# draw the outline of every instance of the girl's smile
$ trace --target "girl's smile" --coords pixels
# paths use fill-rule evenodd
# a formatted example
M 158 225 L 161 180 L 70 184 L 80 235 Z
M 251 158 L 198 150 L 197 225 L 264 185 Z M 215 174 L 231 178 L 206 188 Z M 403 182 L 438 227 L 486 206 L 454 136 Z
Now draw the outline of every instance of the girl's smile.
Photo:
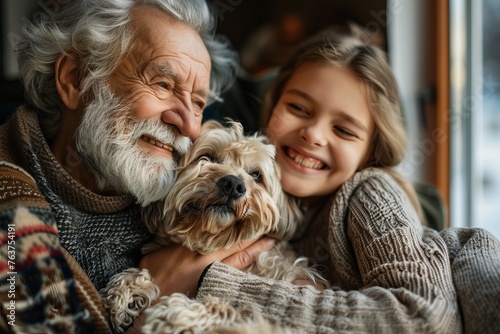
M 301 153 L 298 149 L 294 149 L 290 147 L 282 147 L 285 156 L 290 159 L 285 159 L 292 167 L 296 168 L 301 171 L 308 172 L 312 172 L 321 170 L 328 169 L 326 164 L 320 160 L 312 156 L 305 153 Z
M 297 67 L 285 85 L 272 113 L 268 126 L 268 135 L 277 148 L 276 158 L 281 170 L 281 184 L 288 193 L 300 197 L 322 196 L 334 193 L 346 180 L 367 163 L 374 126 L 374 122 L 369 107 L 367 86 L 348 69 L 332 63 L 314 63 L 308 62 Z

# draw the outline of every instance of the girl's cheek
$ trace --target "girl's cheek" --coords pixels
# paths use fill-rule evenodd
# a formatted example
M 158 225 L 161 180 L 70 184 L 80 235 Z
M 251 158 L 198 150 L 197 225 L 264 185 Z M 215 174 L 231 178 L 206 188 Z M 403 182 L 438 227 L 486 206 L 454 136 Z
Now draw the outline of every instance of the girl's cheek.
M 286 117 L 278 108 L 275 108 L 269 122 L 268 127 L 268 135 L 271 139 L 275 139 L 278 135 L 286 131 L 287 130 L 287 126 Z
M 372 164 L 374 160 L 372 150 L 373 152 L 373 149 L 370 141 L 370 144 L 365 147 L 364 153 L 362 158 L 357 169 L 358 171 L 368 167 Z

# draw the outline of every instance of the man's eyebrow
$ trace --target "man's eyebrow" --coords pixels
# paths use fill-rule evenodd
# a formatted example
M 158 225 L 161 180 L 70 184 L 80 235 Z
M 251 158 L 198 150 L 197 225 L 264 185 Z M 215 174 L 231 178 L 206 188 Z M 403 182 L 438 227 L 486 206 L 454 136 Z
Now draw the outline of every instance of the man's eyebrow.
M 163 76 L 172 77 L 174 80 L 176 77 L 176 73 L 174 69 L 166 64 L 162 63 L 154 63 L 153 67 L 154 69 L 159 75 Z M 209 101 L 221 101 L 221 100 L 220 96 L 216 93 L 209 89 L 202 89 L 195 91 L 192 93 L 200 96 Z
M 153 64 L 153 68 L 159 75 L 166 76 L 170 76 L 175 77 L 176 75 L 175 71 L 169 66 L 167 64 L 161 63 L 155 63 Z

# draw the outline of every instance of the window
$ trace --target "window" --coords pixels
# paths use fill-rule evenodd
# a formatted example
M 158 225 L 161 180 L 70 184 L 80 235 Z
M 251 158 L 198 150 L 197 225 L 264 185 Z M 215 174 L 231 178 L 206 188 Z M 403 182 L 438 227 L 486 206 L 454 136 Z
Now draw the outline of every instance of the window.
M 450 0 L 450 101 L 451 163 L 450 220 L 452 226 L 468 226 L 485 228 L 500 239 L 500 30 L 498 24 L 500 17 L 500 2 L 496 0 Z

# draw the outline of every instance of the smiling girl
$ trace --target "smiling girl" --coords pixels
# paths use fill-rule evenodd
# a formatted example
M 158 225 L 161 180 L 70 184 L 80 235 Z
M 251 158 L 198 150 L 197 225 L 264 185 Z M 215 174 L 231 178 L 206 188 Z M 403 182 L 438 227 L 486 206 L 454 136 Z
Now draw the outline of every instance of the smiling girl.
M 305 200 L 334 194 L 342 184 L 360 170 L 370 167 L 381 167 L 398 181 L 403 188 L 422 219 L 421 207 L 414 190 L 408 182 L 391 169 L 402 161 L 406 152 L 407 139 L 399 106 L 397 86 L 384 54 L 379 48 L 365 44 L 358 39 L 327 32 L 317 36 L 300 48 L 281 69 L 279 76 L 269 91 L 262 118 L 267 128 L 267 133 L 277 148 L 277 161 L 282 171 L 282 185 L 287 192 Z

